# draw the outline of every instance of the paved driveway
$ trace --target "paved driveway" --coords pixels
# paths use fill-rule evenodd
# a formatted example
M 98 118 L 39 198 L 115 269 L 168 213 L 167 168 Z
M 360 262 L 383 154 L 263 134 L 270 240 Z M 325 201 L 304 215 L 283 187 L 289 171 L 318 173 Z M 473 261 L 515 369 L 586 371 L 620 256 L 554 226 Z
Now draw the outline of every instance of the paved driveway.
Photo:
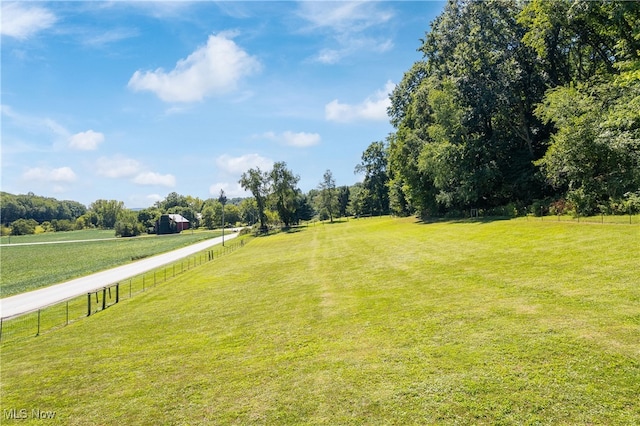
M 132 263 L 40 289 L 0 299 L 0 317 L 4 319 L 36 310 L 104 287 L 127 279 L 197 253 L 222 242 L 222 237 L 217 237 L 169 252 L 140 260 Z M 238 236 L 238 232 L 225 235 L 225 241 L 230 240 Z

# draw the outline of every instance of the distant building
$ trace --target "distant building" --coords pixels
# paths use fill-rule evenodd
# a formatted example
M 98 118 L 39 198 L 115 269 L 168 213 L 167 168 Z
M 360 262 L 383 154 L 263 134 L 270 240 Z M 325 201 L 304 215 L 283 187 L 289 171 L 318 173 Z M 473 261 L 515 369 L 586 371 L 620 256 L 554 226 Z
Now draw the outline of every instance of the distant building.
M 191 223 L 185 218 L 179 214 L 163 214 L 157 222 L 156 220 L 155 229 L 157 234 L 165 234 L 180 233 L 181 231 L 189 229 Z

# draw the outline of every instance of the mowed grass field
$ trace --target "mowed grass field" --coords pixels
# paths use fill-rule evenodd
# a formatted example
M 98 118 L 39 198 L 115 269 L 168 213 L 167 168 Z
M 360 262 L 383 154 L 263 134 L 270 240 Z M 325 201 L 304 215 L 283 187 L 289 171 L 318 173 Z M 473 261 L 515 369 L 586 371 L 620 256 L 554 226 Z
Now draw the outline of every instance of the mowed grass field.
M 640 424 L 640 230 L 639 226 L 560 223 L 525 220 L 421 224 L 414 219 L 374 218 L 322 225 L 256 239 L 219 262 L 209 262 L 103 312 L 40 337 L 4 345 L 2 349 L 2 409 L 26 409 L 27 419 L 12 421 L 4 413 L 3 424 L 41 423 L 31 411 L 56 412 L 52 424 L 191 424 L 399 424 Z
M 152 235 L 134 238 L 110 238 L 99 242 L 90 240 L 105 238 L 106 232 L 113 237 L 113 231 L 94 230 L 51 233 L 25 236 L 18 240 L 13 236 L 10 245 L 3 245 L 0 249 L 0 297 L 5 297 L 58 283 L 131 262 L 138 259 L 162 253 L 221 235 L 219 231 L 194 232 L 186 231 L 180 234 L 161 236 Z M 14 245 L 19 242 L 28 243 L 58 242 L 54 244 Z M 68 243 L 60 241 L 73 241 Z

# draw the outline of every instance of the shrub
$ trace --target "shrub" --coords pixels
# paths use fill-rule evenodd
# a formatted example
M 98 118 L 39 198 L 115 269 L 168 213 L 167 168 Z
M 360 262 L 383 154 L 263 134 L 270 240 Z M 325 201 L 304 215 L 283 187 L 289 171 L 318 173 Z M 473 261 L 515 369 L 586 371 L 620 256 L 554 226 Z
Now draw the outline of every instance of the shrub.
M 552 202 L 549 206 L 549 214 L 554 215 L 564 215 L 573 212 L 575 208 L 572 203 L 568 202 L 566 199 L 562 198 Z
M 248 235 L 252 233 L 252 229 L 249 227 L 243 227 L 239 232 L 239 236 Z
M 575 216 L 588 216 L 592 215 L 596 213 L 597 207 L 597 200 L 595 195 L 587 191 L 583 188 L 577 188 L 579 189 L 568 191 L 567 196 L 568 200 L 575 206 Z
M 58 220 L 54 219 L 53 219 L 50 224 L 51 228 L 53 228 L 53 230 L 57 232 L 66 231 L 70 231 L 74 229 L 75 225 L 75 223 L 69 220 L 65 219 Z
M 143 225 L 138 222 L 134 220 L 125 220 L 127 219 L 117 221 L 114 226 L 115 230 L 115 235 L 121 237 L 131 237 L 139 235 L 144 231 Z
M 518 216 L 519 209 L 515 203 L 512 202 L 504 206 L 495 207 L 488 210 L 484 213 L 489 216 L 505 217 L 514 218 Z
M 31 219 L 18 219 L 11 224 L 11 235 L 23 235 L 34 234 L 36 227 L 38 224 L 35 220 Z
M 624 195 L 625 199 L 624 204 L 625 209 L 625 213 L 630 214 L 635 214 L 640 212 L 640 191 L 635 192 L 629 192 Z

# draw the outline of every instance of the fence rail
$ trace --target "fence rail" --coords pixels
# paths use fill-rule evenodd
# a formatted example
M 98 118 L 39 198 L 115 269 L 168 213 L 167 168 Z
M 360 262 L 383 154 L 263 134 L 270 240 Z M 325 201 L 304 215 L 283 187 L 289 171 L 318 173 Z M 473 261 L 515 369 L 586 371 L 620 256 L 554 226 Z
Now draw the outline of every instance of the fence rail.
M 122 301 L 144 292 L 179 275 L 205 263 L 213 261 L 244 246 L 246 241 L 243 239 L 201 252 L 162 267 L 75 297 L 21 315 L 8 318 L 0 319 L 0 343 L 3 344 L 33 337 L 68 325 L 73 322 L 100 312 Z

